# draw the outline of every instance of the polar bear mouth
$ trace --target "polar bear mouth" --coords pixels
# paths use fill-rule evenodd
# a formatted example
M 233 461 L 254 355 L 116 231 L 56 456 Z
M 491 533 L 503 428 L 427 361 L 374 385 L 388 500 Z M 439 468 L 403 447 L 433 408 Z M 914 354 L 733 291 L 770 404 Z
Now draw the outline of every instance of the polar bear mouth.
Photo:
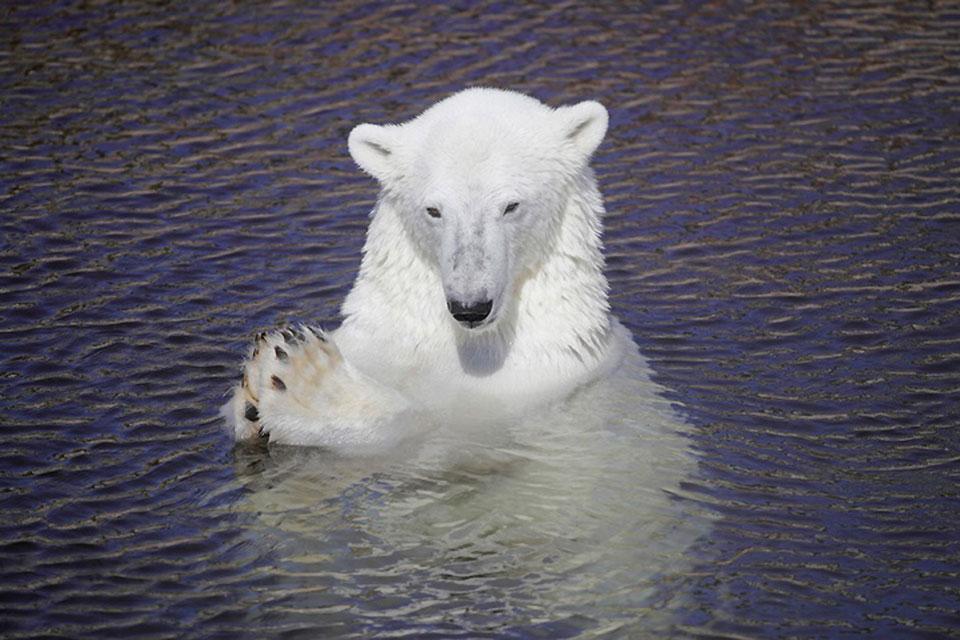
M 450 313 L 461 325 L 471 329 L 477 328 L 484 325 L 490 316 L 493 305 L 492 301 L 483 301 L 467 305 L 455 300 L 448 300 L 447 306 Z

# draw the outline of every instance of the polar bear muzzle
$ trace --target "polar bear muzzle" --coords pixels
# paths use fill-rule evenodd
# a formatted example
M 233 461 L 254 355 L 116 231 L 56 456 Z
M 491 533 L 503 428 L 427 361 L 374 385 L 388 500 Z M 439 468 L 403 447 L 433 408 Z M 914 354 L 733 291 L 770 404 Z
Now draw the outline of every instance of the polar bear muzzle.
M 489 316 L 493 306 L 493 302 L 489 300 L 467 305 L 455 300 L 448 300 L 447 306 L 449 311 L 454 318 L 463 325 L 469 328 L 475 328 L 481 325 L 485 319 Z

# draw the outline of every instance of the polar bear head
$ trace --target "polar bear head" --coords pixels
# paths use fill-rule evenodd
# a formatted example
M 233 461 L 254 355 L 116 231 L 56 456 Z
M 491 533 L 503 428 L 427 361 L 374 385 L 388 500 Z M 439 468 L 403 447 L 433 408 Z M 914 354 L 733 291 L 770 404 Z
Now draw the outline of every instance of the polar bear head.
M 474 329 L 494 325 L 523 275 L 535 272 L 554 248 L 563 213 L 577 178 L 588 171 L 588 161 L 606 133 L 608 113 L 600 103 L 589 101 L 555 109 L 517 92 L 475 87 L 446 98 L 412 120 L 399 125 L 360 124 L 351 131 L 348 143 L 353 160 L 382 185 L 381 199 L 398 211 L 406 237 L 417 253 L 437 270 L 450 313 L 463 328 Z

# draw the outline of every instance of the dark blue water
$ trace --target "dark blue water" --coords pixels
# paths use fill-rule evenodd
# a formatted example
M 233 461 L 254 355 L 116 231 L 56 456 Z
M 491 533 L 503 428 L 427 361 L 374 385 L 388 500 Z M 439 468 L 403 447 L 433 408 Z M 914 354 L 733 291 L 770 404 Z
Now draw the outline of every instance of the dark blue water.
M 38 3 L 0 7 L 0 585 L 0 634 L 8 638 L 429 636 L 442 637 L 960 637 L 960 27 L 960 9 L 949 3 L 653 3 L 633 5 L 384 4 Z M 355 273 L 375 186 L 350 164 L 344 139 L 354 123 L 402 121 L 454 90 L 477 84 L 514 88 L 556 105 L 597 98 L 611 111 L 611 129 L 594 162 L 607 203 L 606 240 L 614 311 L 634 333 L 656 379 L 686 425 L 695 463 L 681 481 L 608 470 L 594 496 L 616 498 L 590 524 L 618 543 L 592 551 L 577 543 L 582 520 L 546 520 L 519 530 L 490 519 L 494 496 L 534 488 L 532 474 L 424 469 L 358 474 L 355 465 L 315 452 L 233 448 L 216 415 L 253 331 L 297 319 L 333 323 Z M 596 576 L 615 559 L 624 573 L 641 573 L 659 537 L 644 537 L 645 521 L 709 521 L 682 549 L 665 546 L 656 576 L 605 583 Z M 378 529 L 405 508 L 442 529 Z M 548 496 L 562 511 L 563 484 Z M 663 494 L 679 511 L 653 506 Z

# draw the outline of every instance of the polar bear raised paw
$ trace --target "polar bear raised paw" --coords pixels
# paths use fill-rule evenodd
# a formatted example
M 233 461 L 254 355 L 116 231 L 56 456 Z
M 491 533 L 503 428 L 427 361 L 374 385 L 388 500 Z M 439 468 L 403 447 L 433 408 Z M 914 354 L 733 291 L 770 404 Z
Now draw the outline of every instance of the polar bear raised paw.
M 346 363 L 333 340 L 321 328 L 300 325 L 258 334 L 246 360 L 241 383 L 234 388 L 232 398 L 222 410 L 237 440 L 263 439 L 282 444 L 305 444 L 338 448 L 365 447 L 392 439 L 396 434 L 383 430 L 383 423 L 394 421 L 409 408 L 402 396 L 367 377 Z
M 336 346 L 328 340 L 321 328 L 300 325 L 257 335 L 246 362 L 240 387 L 236 389 L 233 403 L 238 439 L 250 439 L 256 437 L 269 437 L 272 426 L 278 426 L 293 419 L 304 419 L 324 410 L 322 392 L 324 380 L 343 360 Z

